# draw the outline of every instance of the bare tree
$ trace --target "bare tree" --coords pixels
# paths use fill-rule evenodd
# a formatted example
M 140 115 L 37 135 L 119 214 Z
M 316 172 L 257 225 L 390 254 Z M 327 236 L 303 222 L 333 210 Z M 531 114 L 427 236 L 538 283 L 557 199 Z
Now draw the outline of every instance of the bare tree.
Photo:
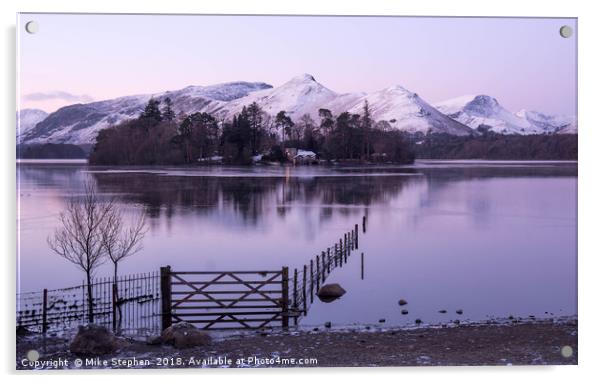
M 48 237 L 47 241 L 51 249 L 60 256 L 72 263 L 85 272 L 87 285 L 88 322 L 93 323 L 94 315 L 92 289 L 92 280 L 94 272 L 103 262 L 105 253 L 102 232 L 108 218 L 115 207 L 112 201 L 100 201 L 92 185 L 86 181 L 84 185 L 84 196 L 80 198 L 73 198 L 69 201 L 66 210 L 59 215 L 60 227 L 56 229 L 53 235 Z
M 126 258 L 135 254 L 142 249 L 142 242 L 147 230 L 144 212 L 142 212 L 129 224 L 125 222 L 121 211 L 117 209 L 113 209 L 108 216 L 101 232 L 102 238 L 102 245 L 109 260 L 113 263 L 114 279 L 114 284 L 117 284 L 118 268 L 119 262 Z M 122 311 L 121 307 L 123 302 L 119 298 L 118 291 L 115 287 L 114 292 L 114 298 L 117 303 L 118 315 L 118 327 L 121 327 L 122 317 Z

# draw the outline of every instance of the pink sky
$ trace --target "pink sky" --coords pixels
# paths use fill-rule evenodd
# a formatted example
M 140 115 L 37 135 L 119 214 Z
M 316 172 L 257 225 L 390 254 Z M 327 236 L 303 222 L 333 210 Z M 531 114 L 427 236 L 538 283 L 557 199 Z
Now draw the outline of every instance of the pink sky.
M 524 108 L 555 114 L 574 114 L 576 106 L 576 34 L 570 39 L 561 38 L 558 31 L 563 24 L 577 29 L 575 19 L 352 17 L 186 16 L 140 15 L 93 15 L 21 14 L 18 37 L 19 108 L 38 108 L 51 112 L 64 105 L 127 95 L 175 90 L 190 85 L 206 85 L 237 80 L 266 82 L 276 86 L 301 73 L 311 73 L 319 82 L 337 92 L 372 91 L 398 84 L 417 93 L 431 103 L 467 94 L 487 94 L 495 97 L 512 112 Z M 22 28 L 28 20 L 36 20 L 41 28 L 37 34 L 27 34 Z

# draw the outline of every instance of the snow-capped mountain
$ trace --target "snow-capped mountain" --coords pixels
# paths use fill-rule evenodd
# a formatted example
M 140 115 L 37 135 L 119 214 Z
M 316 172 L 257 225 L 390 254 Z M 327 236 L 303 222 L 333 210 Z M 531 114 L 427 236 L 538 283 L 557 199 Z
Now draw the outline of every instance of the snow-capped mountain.
M 94 142 L 99 130 L 138 116 L 150 98 L 164 100 L 167 96 L 172 100 L 175 113 L 210 112 L 221 120 L 228 119 L 241 111 L 244 106 L 256 102 L 264 111 L 273 116 L 283 109 L 295 122 L 308 113 L 317 123 L 319 108 L 330 109 L 335 116 L 346 111 L 353 113 L 362 113 L 366 101 L 374 121 L 386 121 L 392 128 L 412 132 L 435 132 L 462 135 L 472 134 L 479 126 L 486 125 L 496 132 L 527 134 L 546 132 L 563 133 L 577 132 L 575 118 L 550 116 L 530 111 L 524 111 L 514 114 L 504 108 L 493 98 L 485 95 L 461 97 L 438 104 L 434 107 L 413 92 L 398 85 L 369 93 L 360 92 L 339 94 L 321 84 L 310 74 L 302 74 L 277 87 L 259 82 L 236 82 L 206 86 L 190 86 L 179 90 L 160 93 L 124 97 L 85 104 L 75 104 L 61 108 L 35 124 L 31 123 L 28 129 L 23 129 L 24 121 L 22 116 L 19 142 L 31 144 L 52 142 L 57 143 L 90 144 Z
M 16 113 L 17 131 L 17 143 L 21 142 L 23 136 L 40 122 L 45 119 L 48 115 L 48 113 L 42 110 L 38 109 L 24 109 Z
M 472 133 L 471 129 L 443 114 L 418 96 L 417 94 L 407 90 L 401 86 L 397 85 L 382 90 L 367 94 L 361 97 L 351 106 L 348 106 L 344 109 L 352 113 L 362 113 L 366 100 L 372 117 L 375 121 L 387 121 L 393 128 L 410 132 L 421 132 L 426 133 L 429 131 L 440 133 L 447 133 L 457 135 L 467 135 Z
M 574 118 L 563 116 L 552 116 L 537 112 L 523 110 L 517 113 L 513 113 L 504 108 L 495 98 L 487 95 L 470 95 L 456 98 L 435 104 L 436 109 L 457 121 L 476 130 L 480 127 L 488 128 L 496 133 L 509 134 L 531 134 L 571 132 L 576 133 L 576 122 Z
M 310 74 L 304 74 L 293 78 L 279 87 L 251 93 L 245 97 L 237 99 L 225 105 L 223 109 L 227 111 L 226 116 L 231 117 L 235 114 L 240 113 L 243 107 L 255 102 L 266 112 L 271 115 L 275 115 L 280 111 L 284 110 L 294 120 L 298 120 L 303 114 L 309 114 L 313 117 L 318 116 L 318 110 L 331 101 L 337 98 L 338 94 L 319 83 Z
M 517 116 L 526 120 L 532 125 L 538 127 L 543 132 L 550 132 L 562 134 L 577 134 L 577 122 L 575 116 L 557 115 L 549 115 L 534 111 L 528 111 L 523 109 L 516 113 Z
M 207 86 L 190 86 L 180 90 L 154 94 L 129 96 L 86 104 L 77 104 L 64 107 L 51 114 L 24 135 L 21 142 L 34 144 L 47 142 L 83 144 L 93 143 L 99 130 L 138 116 L 151 97 L 161 100 L 167 97 L 171 99 L 176 113 L 208 112 L 222 119 L 228 119 L 240 112 L 245 105 L 257 102 L 264 111 L 271 115 L 275 115 L 283 109 L 294 120 L 298 120 L 305 114 L 310 114 L 317 122 L 319 108 L 329 108 L 335 115 L 347 111 L 354 113 L 361 113 L 367 100 L 374 120 L 386 120 L 393 128 L 414 132 L 443 132 L 461 135 L 471 134 L 472 130 L 441 113 L 415 94 L 398 85 L 371 93 L 351 93 L 339 94 L 321 84 L 310 74 L 302 74 L 275 88 L 265 83 L 237 82 Z
M 270 88 L 271 86 L 264 83 L 233 82 L 209 86 L 191 86 L 175 91 L 168 91 L 163 93 L 129 96 L 85 104 L 76 104 L 64 107 L 49 115 L 34 127 L 21 135 L 21 142 L 32 144 L 41 143 L 62 143 L 85 144 L 93 143 L 99 131 L 109 126 L 117 124 L 128 119 L 136 118 L 143 110 L 147 102 L 152 98 L 163 100 L 168 97 L 172 100 L 174 111 L 178 113 L 191 113 L 199 111 L 213 112 L 221 108 L 230 101 L 247 95 L 252 92 Z
M 327 88 L 318 82 L 312 75 L 304 74 L 292 79 L 279 87 L 251 93 L 247 96 L 236 100 L 224 106 L 228 118 L 240 112 L 243 106 L 256 102 L 267 113 L 274 115 L 283 109 L 294 120 L 299 120 L 302 115 L 309 114 L 314 120 L 318 121 L 318 112 L 320 108 L 330 109 L 335 115 L 345 112 L 362 114 L 365 100 L 367 101 L 372 118 L 377 121 L 385 120 L 395 129 L 413 132 L 426 132 L 430 130 L 460 135 L 464 135 L 472 133 L 471 129 L 442 114 L 415 94 L 398 85 L 371 93 L 349 93 L 339 94 Z

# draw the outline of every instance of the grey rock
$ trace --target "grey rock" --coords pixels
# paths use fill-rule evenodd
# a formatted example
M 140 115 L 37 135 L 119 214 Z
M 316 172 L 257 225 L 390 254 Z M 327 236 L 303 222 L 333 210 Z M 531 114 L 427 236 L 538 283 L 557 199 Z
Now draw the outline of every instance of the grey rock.
M 84 326 L 80 326 L 76 335 L 70 345 L 70 351 L 77 355 L 92 356 L 105 355 L 114 352 L 125 345 L 126 341 L 117 338 L 111 331 L 104 327 L 93 324 L 89 324 Z
M 347 292 L 339 284 L 333 283 L 335 284 L 326 284 L 320 288 L 317 295 L 320 300 L 324 302 L 331 302 L 343 296 Z
M 162 332 L 161 337 L 162 342 L 166 344 L 172 345 L 176 348 L 180 349 L 193 347 L 206 346 L 211 344 L 211 336 L 206 332 L 199 330 L 193 325 L 187 322 L 178 322 L 169 327 Z

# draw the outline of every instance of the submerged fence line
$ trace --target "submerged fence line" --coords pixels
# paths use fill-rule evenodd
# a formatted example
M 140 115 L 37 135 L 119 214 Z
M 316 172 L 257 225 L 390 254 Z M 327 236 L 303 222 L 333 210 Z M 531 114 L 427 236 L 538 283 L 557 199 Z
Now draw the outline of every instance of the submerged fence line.
M 346 264 L 353 251 L 359 249 L 359 228 L 357 223 L 354 228 L 346 233 L 335 243 L 310 260 L 308 264 L 304 264 L 300 269 L 294 268 L 292 276 L 292 284 L 291 295 L 289 299 L 290 304 L 289 315 L 293 317 L 296 325 L 298 323 L 298 319 L 301 315 L 306 316 L 309 309 L 320 289 L 324 285 L 327 278 L 333 270 Z M 366 227 L 366 217 L 363 217 L 363 230 L 365 233 Z

